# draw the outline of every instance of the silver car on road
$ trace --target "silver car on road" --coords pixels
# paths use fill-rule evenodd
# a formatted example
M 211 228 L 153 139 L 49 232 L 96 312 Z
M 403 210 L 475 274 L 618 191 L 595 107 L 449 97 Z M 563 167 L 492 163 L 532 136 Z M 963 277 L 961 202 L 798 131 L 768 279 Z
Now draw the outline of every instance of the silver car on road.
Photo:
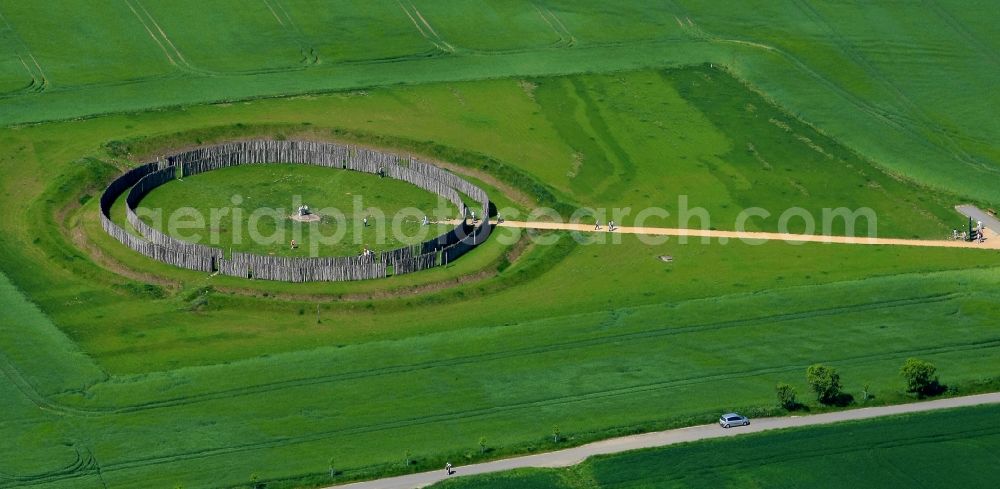
M 720 416 L 719 422 L 720 426 L 724 428 L 729 428 L 735 426 L 748 426 L 750 423 L 750 419 L 737 413 L 728 413 Z

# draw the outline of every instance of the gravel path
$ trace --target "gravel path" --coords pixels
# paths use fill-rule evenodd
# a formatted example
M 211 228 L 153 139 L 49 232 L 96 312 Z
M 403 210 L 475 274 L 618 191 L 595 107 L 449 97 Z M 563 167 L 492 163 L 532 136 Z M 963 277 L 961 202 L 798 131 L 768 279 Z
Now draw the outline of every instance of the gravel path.
M 769 241 L 775 240 L 791 242 L 811 242 L 835 244 L 878 245 L 991 249 L 1000 249 L 1000 239 L 996 239 L 1000 231 L 1000 222 L 997 222 L 997 228 L 990 227 L 984 218 L 984 225 L 995 231 L 985 243 L 968 242 L 956 240 L 934 240 L 832 236 L 761 232 L 744 232 L 695 229 L 621 226 L 615 229 L 614 233 L 656 235 L 695 238 L 708 237 L 724 243 L 732 239 Z M 511 227 L 532 229 L 565 230 L 585 232 L 608 232 L 604 225 L 600 231 L 594 231 L 594 225 L 566 223 L 506 221 L 499 227 Z
M 615 453 L 638 449 L 663 446 L 712 438 L 717 438 L 778 429 L 820 425 L 846 421 L 951 408 L 1000 403 L 1000 392 L 896 405 L 847 410 L 813 415 L 753 419 L 750 426 L 724 429 L 715 424 L 704 425 L 604 440 L 564 450 L 499 460 L 466 466 L 455 467 L 456 474 L 451 477 L 488 473 L 528 467 L 565 467 L 578 464 L 590 456 Z M 443 469 L 433 471 L 337 486 L 336 489 L 413 489 L 427 486 L 449 477 Z

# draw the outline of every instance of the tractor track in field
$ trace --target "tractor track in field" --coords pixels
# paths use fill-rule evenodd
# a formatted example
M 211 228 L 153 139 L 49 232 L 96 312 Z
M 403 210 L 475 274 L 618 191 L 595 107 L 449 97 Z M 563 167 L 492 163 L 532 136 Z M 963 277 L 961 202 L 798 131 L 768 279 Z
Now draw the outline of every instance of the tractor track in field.
M 934 294 L 925 296 L 874 302 L 765 316 L 749 319 L 738 319 L 678 327 L 669 327 L 566 341 L 547 345 L 525 347 L 440 360 L 397 365 L 319 376 L 264 383 L 189 396 L 183 396 L 152 402 L 123 406 L 96 408 L 77 407 L 54 401 L 35 391 L 6 358 L 0 355 L 0 367 L 25 395 L 41 408 L 67 416 L 94 417 L 129 413 L 260 394 L 274 391 L 392 375 L 406 374 L 429 369 L 454 367 L 533 355 L 557 353 L 572 350 L 679 335 L 700 333 L 738 327 L 757 326 L 791 321 L 947 302 L 963 296 L 959 294 Z M 935 347 L 944 351 L 949 348 L 972 349 L 1000 346 L 1000 337 L 983 342 L 962 343 Z M 617 314 L 608 319 L 618 321 Z
M 897 480 L 906 481 L 905 487 L 925 487 L 920 481 L 900 468 L 885 456 L 885 449 L 918 444 L 922 441 L 948 440 L 953 438 L 947 438 L 939 436 L 928 436 L 924 437 L 919 437 L 909 443 L 877 443 L 871 448 L 869 452 L 873 457 L 876 464 L 884 470 L 894 474 Z M 852 450 L 844 448 L 833 454 L 846 453 L 861 451 L 860 446 L 858 450 Z M 969 431 L 964 432 L 960 431 L 955 433 L 962 434 L 969 436 L 974 435 Z M 981 435 L 984 430 L 977 430 Z M 824 455 L 824 453 L 820 452 L 815 455 Z M 803 450 L 807 453 L 811 450 Z
M 304 70 L 320 63 L 320 58 L 315 49 L 284 7 L 278 0 L 263 0 L 264 4 L 281 26 L 293 33 L 303 57 L 299 64 L 277 68 L 269 68 L 250 70 L 216 71 L 197 67 L 187 60 L 165 31 L 140 0 L 123 0 L 150 37 L 162 51 L 169 63 L 183 73 L 201 77 L 223 77 L 244 75 L 248 76 L 272 73 L 292 72 Z M 136 81 L 144 81 L 148 79 L 157 79 L 163 77 L 138 78 Z M 96 84 L 92 86 L 104 86 L 104 84 Z
M 344 381 L 366 379 L 389 375 L 406 374 L 428 369 L 456 367 L 479 363 L 527 356 L 553 353 L 625 342 L 638 341 L 669 336 L 698 333 L 743 326 L 751 326 L 796 320 L 826 317 L 844 314 L 946 302 L 958 297 L 952 294 L 866 304 L 858 307 L 834 308 L 822 310 L 778 315 L 747 320 L 738 320 L 675 328 L 666 328 L 575 340 L 535 347 L 527 347 L 413 364 L 400 365 L 300 379 L 289 380 L 213 392 L 204 395 L 180 397 L 155 403 L 116 408 L 109 413 L 125 413 L 251 395 L 287 389 L 311 386 Z
M 5 31 L 10 33 L 11 39 L 20 47 L 14 54 L 20 63 L 24 68 L 30 79 L 28 84 L 20 89 L 0 94 L 2 98 L 46 91 L 49 87 L 49 80 L 41 66 L 22 38 L 14 29 L 0 10 L 0 20 L 3 24 L 0 32 Z
M 269 11 L 281 27 L 285 27 L 285 22 L 278 14 L 274 7 L 266 0 L 262 0 L 265 6 Z
M 536 2 L 532 2 L 532 5 L 539 16 L 551 29 L 558 39 L 558 40 L 550 46 L 555 47 L 573 47 L 577 42 L 576 38 L 555 14 L 547 7 L 539 6 Z
M 362 426 L 336 428 L 302 435 L 281 437 L 255 442 L 109 463 L 101 466 L 102 473 L 175 462 L 208 456 L 229 454 L 273 448 L 322 440 L 338 436 L 366 434 L 429 424 L 499 415 L 524 410 L 591 402 L 719 381 L 725 379 L 737 379 L 769 374 L 793 372 L 803 369 L 804 365 L 776 365 L 735 372 L 694 376 L 650 382 L 609 389 L 600 389 L 587 392 L 529 400 L 502 405 L 450 411 L 388 421 Z M 980 349 L 1000 347 L 1000 338 L 932 347 L 872 353 L 824 360 L 842 365 L 858 365 L 919 355 L 962 351 L 973 352 Z M 937 294 L 915 298 L 866 304 L 862 310 L 877 310 L 887 307 L 947 300 L 954 294 Z M 405 366 L 408 370 L 389 371 L 385 369 L 376 375 L 399 373 L 419 369 L 462 365 L 455 362 L 428 362 L 424 364 Z M 632 340 L 646 339 L 650 334 L 637 333 L 620 335 L 611 341 L 619 341 L 630 336 Z M 462 358 L 464 364 L 490 359 L 488 354 Z M 54 475 L 47 480 L 72 478 L 92 474 L 88 473 Z M 545 353 L 553 350 L 544 348 L 527 348 L 517 353 Z M 787 314 L 787 319 L 817 317 L 807 313 Z M 585 339 L 573 343 L 598 345 L 608 342 Z M 101 412 L 87 415 L 104 416 L 117 413 Z M 759 318 L 756 322 L 767 323 L 766 318 Z M 719 329 L 725 325 L 707 325 Z M 740 321 L 730 321 L 734 327 Z M 671 333 L 660 330 L 660 335 Z
M 564 49 L 570 46 L 546 46 L 491 50 L 484 50 L 450 47 L 438 47 L 403 55 L 372 58 L 343 59 L 332 62 L 324 62 L 320 66 L 320 56 L 314 51 L 302 53 L 309 58 L 307 63 L 270 68 L 224 71 L 208 70 L 196 67 L 189 68 L 176 63 L 150 26 L 144 25 L 147 32 L 159 46 L 176 72 L 109 81 L 50 87 L 46 78 L 44 86 L 46 92 L 72 93 L 101 88 L 121 87 L 152 82 L 161 80 L 250 77 L 272 74 L 288 73 L 317 69 L 323 70 L 410 62 L 463 54 L 475 56 L 499 56 Z M 656 38 L 622 42 L 610 42 L 588 43 L 585 47 L 596 49 L 670 45 L 689 41 L 681 39 Z M 243 101 L 340 92 L 345 89 L 312 89 L 273 94 L 266 94 L 241 97 L 232 100 L 223 98 L 189 105 L 209 105 L 236 100 Z M 0 93 L 0 99 L 16 98 L 30 92 L 39 91 L 38 86 L 30 85 L 20 90 Z M 136 9 L 134 13 L 141 23 L 143 19 Z M 47 122 L 52 120 L 37 120 L 31 122 Z M 412 22 L 419 22 L 415 16 Z
M 892 116 L 860 99 L 830 80 L 811 69 L 795 56 L 779 48 L 758 42 L 733 38 L 729 39 L 702 33 L 705 42 L 742 45 L 777 54 L 790 62 L 811 77 L 840 95 L 857 108 L 919 140 L 921 135 L 912 128 L 901 123 Z M 272 73 L 284 73 L 312 69 L 313 65 L 302 65 L 268 69 L 248 70 L 239 70 L 228 72 L 217 72 L 191 67 L 198 73 L 188 73 L 200 76 L 254 76 Z M 108 86 L 122 86 L 162 79 L 178 78 L 175 76 L 157 75 L 105 83 L 95 83 L 62 87 L 57 88 L 59 92 L 68 92 Z M 376 59 L 343 60 L 328 65 L 328 67 L 393 63 L 425 58 L 430 54 L 425 52 L 404 56 L 398 56 Z M 684 40 L 661 38 L 620 42 L 587 43 L 587 47 L 599 48 L 635 46 L 654 44 L 658 45 L 676 43 Z M 554 49 L 562 49 L 569 46 L 547 46 L 543 47 L 490 51 L 464 50 L 474 55 L 500 55 Z M 154 41 L 158 43 L 166 56 L 172 60 L 167 49 L 158 39 L 153 28 L 146 25 L 138 11 L 133 9 L 136 16 L 143 24 Z M 418 29 L 422 31 L 418 18 L 411 15 L 405 6 L 400 3 L 401 7 Z M 0 94 L 0 99 L 21 96 L 22 91 Z M 440 46 L 432 56 L 453 54 L 447 49 L 441 50 Z M 979 168 L 983 167 L 978 162 L 962 160 Z M 929 142 L 923 141 L 932 148 L 943 149 Z M 302 93 L 321 93 L 325 91 L 307 91 Z M 263 98 L 288 96 L 279 94 Z M 133 2 L 138 0 L 125 0 L 131 8 L 129 1 Z M 306 53 L 307 58 L 315 53 Z M 46 82 L 44 89 L 50 90 Z
M 715 375 L 644 384 L 620 388 L 593 391 L 576 395 L 559 396 L 494 406 L 452 411 L 375 423 L 363 426 L 347 427 L 312 432 L 304 435 L 278 437 L 267 440 L 166 455 L 145 457 L 102 465 L 102 470 L 106 472 L 152 466 L 210 456 L 224 455 L 276 448 L 292 445 L 319 441 L 340 436 L 363 435 L 391 430 L 445 423 L 453 423 L 464 420 L 488 417 L 526 410 L 568 405 L 582 402 L 597 401 L 638 394 L 674 387 L 682 387 L 714 381 L 745 378 L 757 375 L 798 372 L 804 369 L 804 365 L 767 367 L 734 374 L 729 372 Z M 880 360 L 904 358 L 915 353 L 926 353 L 926 348 L 889 356 L 882 353 L 855 357 L 852 362 L 836 362 L 847 366 L 867 363 L 859 360 Z M 1000 393 L 995 393 L 996 398 L 1000 401 Z
M 798 57 L 787 51 L 776 46 L 757 41 L 730 37 L 721 37 L 707 32 L 691 20 L 684 10 L 675 4 L 668 3 L 677 15 L 675 17 L 680 27 L 694 38 L 718 44 L 730 44 L 744 46 L 779 56 L 809 77 L 834 92 L 851 105 L 882 123 L 890 126 L 906 134 L 917 144 L 944 152 L 953 158 L 977 169 L 992 173 L 1000 173 L 1000 169 L 992 167 L 980 162 L 963 150 L 955 153 L 954 148 L 958 145 L 952 136 L 939 131 L 931 131 L 949 140 L 950 148 L 933 143 L 916 129 L 898 120 L 901 115 L 891 113 L 864 100 L 827 77 L 814 70 Z M 838 33 L 809 5 L 801 5 L 795 0 L 795 3 L 805 15 L 812 17 L 814 21 L 825 26 L 833 35 Z M 849 46 L 845 47 L 845 40 L 840 38 L 838 46 L 844 54 L 857 63 L 861 69 L 868 70 L 867 60 L 859 59 L 856 52 L 847 50 Z M 909 106 L 916 105 L 893 84 L 883 77 L 879 78 L 874 73 L 873 76 L 887 86 L 896 96 L 905 98 L 904 102 Z M 928 118 L 924 115 L 923 121 L 926 128 Z M 681 20 L 680 15 L 687 19 L 687 25 Z M 919 118 L 923 114 L 914 112 Z
M 934 145 L 950 152 L 953 157 L 971 166 L 984 170 L 996 169 L 978 161 L 960 145 L 945 131 L 940 129 L 940 125 L 935 123 L 922 107 L 913 101 L 898 85 L 891 80 L 859 51 L 851 41 L 844 37 L 828 19 L 813 6 L 803 0 L 792 0 L 799 10 L 828 32 L 835 44 L 845 56 L 856 64 L 873 79 L 878 81 L 883 87 L 891 93 L 904 110 L 917 118 L 913 122 L 924 128 L 928 134 L 935 134 L 939 143 Z
M 44 90 L 48 92 L 70 93 L 102 88 L 122 87 L 164 80 L 248 77 L 272 74 L 289 73 L 316 69 L 323 70 L 410 62 L 456 55 L 447 49 L 435 48 L 403 55 L 374 58 L 340 59 L 334 62 L 325 62 L 319 67 L 319 55 L 313 51 L 305 54 L 314 60 L 305 65 L 301 64 L 271 68 L 225 71 L 217 71 L 195 68 L 195 72 L 170 61 L 176 72 L 109 81 L 51 87 L 46 83 Z M 193 103 L 189 105 L 210 105 L 225 102 L 280 98 L 295 96 L 323 94 L 339 92 L 346 89 L 310 89 L 304 90 L 272 94 L 265 94 L 241 97 L 232 100 L 223 98 L 209 101 Z M 462 48 L 460 54 L 476 56 L 501 56 L 564 49 L 569 46 L 539 46 L 541 47 L 483 50 Z M 623 42 L 588 43 L 586 47 L 596 49 L 670 45 L 689 41 L 681 39 L 658 38 Z M 0 99 L 9 99 L 25 95 L 26 91 L 33 91 L 30 84 L 22 90 L 0 93 Z M 153 30 L 145 27 L 154 42 L 160 43 Z M 161 47 L 168 59 L 172 59 L 165 47 Z M 37 120 L 32 122 L 49 122 L 53 120 Z M 143 19 L 136 13 L 140 21 Z
M 456 48 L 447 42 L 438 34 L 427 20 L 422 15 L 413 3 L 408 1 L 404 4 L 403 0 L 397 0 L 397 3 L 418 31 L 420 35 L 442 53 L 451 54 L 456 52 Z
M 320 64 L 321 59 L 316 49 L 314 44 L 294 20 L 291 15 L 280 0 L 261 0 L 268 10 L 282 28 L 292 33 L 303 57 L 299 63 L 305 67 Z
M 49 471 L 26 475 L 18 475 L 0 472 L 0 488 L 11 487 L 21 487 L 48 483 L 57 481 L 85 476 L 96 475 L 100 476 L 100 470 L 91 451 L 87 448 L 85 456 L 79 446 L 74 443 L 73 448 L 75 456 L 72 462 L 65 466 Z
M 996 403 L 1000 403 L 1000 392 L 913 403 L 838 411 L 814 415 L 756 419 L 751 426 L 730 430 L 722 430 L 715 424 L 688 427 L 608 439 L 558 451 L 497 460 L 458 468 L 462 476 L 528 467 L 565 467 L 577 464 L 594 455 L 617 453 L 644 448 L 658 447 L 677 443 L 792 427 L 799 427 L 950 408 Z M 103 480 L 104 473 L 160 464 L 178 462 L 199 457 L 229 454 L 276 447 L 291 441 L 295 443 L 324 439 L 337 433 L 328 432 L 309 435 L 310 440 L 286 438 L 270 442 L 249 444 L 157 457 L 150 457 L 98 466 L 92 455 L 70 466 L 79 468 L 78 472 L 69 472 L 65 469 L 46 474 L 37 481 L 28 484 L 66 480 L 97 474 Z M 346 489 L 406 489 L 424 486 L 445 479 L 440 470 L 336 486 Z M 987 428 L 954 431 L 947 434 L 924 435 L 878 443 L 877 448 L 885 449 L 943 440 L 964 439 L 995 435 L 1000 428 Z M 764 456 L 753 459 L 752 463 L 764 465 L 828 454 L 842 454 L 868 449 L 849 446 L 800 451 L 786 456 Z M 339 435 L 350 431 L 362 433 L 369 430 L 338 430 Z M 0 487 L 7 485 L 0 481 Z
M 125 4 L 137 19 L 149 36 L 160 49 L 167 60 L 169 64 L 182 71 L 188 71 L 187 67 L 183 65 L 177 60 L 174 57 L 177 53 L 172 54 L 162 40 L 155 34 L 153 29 L 147 24 L 147 20 L 142 17 L 136 7 L 128 0 L 124 0 Z
M 185 73 L 198 76 L 216 77 L 227 73 L 200 68 L 190 63 L 153 16 L 139 0 L 123 0 L 149 35 L 161 49 L 172 66 Z
M 990 48 L 985 42 L 965 26 L 965 24 L 955 17 L 944 7 L 936 0 L 924 0 L 924 4 L 926 5 L 957 34 L 978 51 L 982 56 L 990 61 L 995 66 L 1000 67 L 1000 57 L 995 50 Z

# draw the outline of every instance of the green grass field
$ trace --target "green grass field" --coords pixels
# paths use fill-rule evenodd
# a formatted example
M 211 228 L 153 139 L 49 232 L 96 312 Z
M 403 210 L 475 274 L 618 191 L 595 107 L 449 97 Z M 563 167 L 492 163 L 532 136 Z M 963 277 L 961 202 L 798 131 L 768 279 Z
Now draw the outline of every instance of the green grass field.
M 987 468 L 995 462 L 995 453 L 1000 444 L 1000 430 L 993 421 L 1000 411 L 995 405 L 848 423 L 751 435 L 732 439 L 713 440 L 594 458 L 570 469 L 552 470 L 531 469 L 494 475 L 459 478 L 431 486 L 437 489 L 481 488 L 486 489 L 514 488 L 527 489 L 619 488 L 814 487 L 820 488 L 859 487 L 894 487 L 916 485 L 923 487 L 992 487 L 994 479 Z
M 531 209 L 630 208 L 617 222 L 632 226 L 648 206 L 670 212 L 643 224 L 735 229 L 741 209 L 758 206 L 772 214 L 748 221 L 748 230 L 777 231 L 781 212 L 794 207 L 816 217 L 831 208 L 871 208 L 877 217 L 850 230 L 843 219 L 829 222 L 829 233 L 941 240 L 964 222 L 952 206 L 969 201 L 987 209 L 1000 203 L 1000 156 L 991 142 L 1000 129 L 989 113 L 997 71 L 988 4 L 933 3 L 892 7 L 849 2 L 839 8 L 796 2 L 749 2 L 714 9 L 687 1 L 609 6 L 595 2 L 387 3 L 269 0 L 253 4 L 131 1 L 113 5 L 0 3 L 0 306 L 1 436 L 1 487 L 239 487 L 255 473 L 272 488 L 329 485 L 329 459 L 340 472 L 333 482 L 437 468 L 447 460 L 478 461 L 477 439 L 485 435 L 495 456 L 552 449 L 550 430 L 557 424 L 571 444 L 627 433 L 709 422 L 725 409 L 775 415 L 774 384 L 787 381 L 804 393 L 804 367 L 819 361 L 840 368 L 849 394 L 869 383 L 876 404 L 908 401 L 898 369 L 908 356 L 931 360 L 956 394 L 994 388 L 1000 373 L 1000 254 L 986 250 L 678 240 L 650 244 L 636 236 L 545 234 L 554 244 L 533 243 L 528 234 L 501 227 L 490 241 L 447 267 L 367 282 L 291 284 L 212 276 L 157 263 L 128 250 L 102 232 L 96 196 L 113 177 L 143 158 L 194 145 L 250 137 L 326 140 L 383 148 L 442 162 L 483 186 L 508 220 L 532 220 Z M 321 168 L 270 166 L 215 171 L 168 184 L 151 193 L 142 205 L 173 210 L 195 198 L 204 208 L 227 205 L 235 194 L 291 211 L 290 192 L 314 207 L 351 206 L 357 188 L 366 205 L 430 209 L 434 197 L 401 183 Z M 704 209 L 710 220 L 683 220 L 682 207 Z M 281 245 L 245 248 L 257 252 L 291 252 Z M 802 221 L 792 220 L 789 231 L 809 231 Z M 354 243 L 329 253 L 355 253 Z M 113 218 L 125 222 L 121 202 Z
M 333 90 L 368 89 L 379 86 L 614 71 L 644 67 L 680 66 L 709 61 L 727 66 L 781 105 L 895 171 L 955 191 L 988 200 L 1000 189 L 994 182 L 998 123 L 981 108 L 997 102 L 991 89 L 1000 76 L 991 3 L 945 0 L 888 5 L 854 1 L 829 6 L 801 0 L 739 2 L 730 8 L 684 0 L 652 4 L 629 2 L 610 8 L 596 1 L 511 1 L 497 7 L 434 1 L 373 6 L 349 1 L 271 0 L 245 8 L 232 0 L 205 6 L 133 0 L 96 7 L 77 0 L 44 7 L 9 1 L 0 3 L 0 45 L 5 48 L 0 67 L 0 87 L 5 87 L 3 123 L 20 123 L 169 106 Z
M 179 233 L 179 239 L 241 252 L 294 256 L 352 256 L 364 250 L 385 251 L 428 240 L 454 227 L 446 224 L 421 225 L 423 215 L 435 219 L 458 219 L 460 210 L 431 193 L 404 182 L 365 174 L 316 167 L 289 165 L 267 165 L 222 169 L 171 182 L 154 190 L 140 204 L 147 223 L 164 232 Z M 299 223 L 289 218 L 303 203 L 311 206 L 312 213 L 322 218 L 314 223 Z M 289 245 L 290 239 L 296 239 L 299 248 L 293 250 Z M 260 208 L 274 211 L 255 213 Z

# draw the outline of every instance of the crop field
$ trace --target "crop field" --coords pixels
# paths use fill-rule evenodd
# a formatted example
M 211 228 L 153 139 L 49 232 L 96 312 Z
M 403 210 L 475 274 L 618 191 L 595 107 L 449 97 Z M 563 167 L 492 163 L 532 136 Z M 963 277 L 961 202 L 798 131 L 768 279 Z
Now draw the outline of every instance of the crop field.
M 874 421 L 863 421 L 824 427 L 803 428 L 730 439 L 705 441 L 670 447 L 595 458 L 569 470 L 528 470 L 488 476 L 461 478 L 435 485 L 433 489 L 488 488 L 546 489 L 600 488 L 798 487 L 837 488 L 846 486 L 861 487 L 894 487 L 918 484 L 922 487 L 991 487 L 993 476 L 981 468 L 994 464 L 996 450 L 1000 445 L 1000 430 L 993 421 L 1000 411 L 995 405 L 935 413 L 915 414 Z
M 726 8 L 685 1 L 649 2 L 371 2 L 300 0 L 169 2 L 156 1 L 23 3 L 0 0 L 0 401 L 0 488 L 161 487 L 206 488 L 250 487 L 253 473 L 270 488 L 313 487 L 556 448 L 622 434 L 709 422 L 725 409 L 776 415 L 775 383 L 790 382 L 813 411 L 803 370 L 817 361 L 837 367 L 855 398 L 868 385 L 869 405 L 909 401 L 898 368 L 910 356 L 932 361 L 953 395 L 991 389 L 1000 376 L 1000 253 L 986 249 L 769 243 L 497 228 L 486 243 L 445 267 L 369 281 L 296 283 L 249 280 L 176 268 L 134 253 L 102 230 L 99 194 L 122 171 L 174 150 L 241 139 L 332 141 L 418 156 L 452 170 L 485 189 L 501 215 L 511 221 L 547 220 L 540 208 L 586 223 L 615 219 L 619 224 L 942 240 L 966 223 L 954 205 L 1000 206 L 1000 127 L 993 116 L 999 75 L 993 6 L 986 2 L 867 3 L 737 2 Z M 388 215 L 413 207 L 403 232 L 439 234 L 446 225 L 420 226 L 416 216 L 436 212 L 436 196 L 400 181 L 320 167 L 269 165 L 228 168 L 172 181 L 148 194 L 140 206 L 166 216 L 188 206 L 200 211 L 242 204 L 293 212 L 298 203 L 343 209 L 349 237 L 321 254 L 349 255 L 423 240 L 378 237 L 378 230 L 356 226 L 374 207 Z M 700 456 L 714 444 L 672 448 L 697 478 L 677 484 L 813 484 L 782 474 L 810 472 L 818 459 L 782 459 L 813 435 L 770 434 L 731 442 L 747 454 L 774 437 L 775 468 L 708 479 Z M 896 421 L 817 431 L 840 447 L 851 433 L 891 433 L 907 448 L 974 416 L 966 411 L 926 416 L 936 422 L 909 438 Z M 296 257 L 285 239 L 261 245 L 230 225 L 202 224 L 189 234 L 218 234 L 218 247 Z M 587 464 L 599 483 L 618 488 L 614 457 Z M 570 475 L 548 472 L 524 476 L 539 487 L 576 487 Z M 822 217 L 832 209 L 869 209 L 873 218 Z M 112 219 L 126 228 L 123 200 L 112 206 Z M 986 444 L 997 438 L 986 427 L 969 435 Z M 521 487 L 499 475 L 488 487 Z M 649 463 L 649 478 L 671 468 Z M 281 230 L 276 221 L 260 225 L 268 233 Z M 742 221 L 748 207 L 767 211 Z M 863 452 L 843 452 L 848 465 Z M 800 218 L 781 221 L 788 208 Z M 551 442 L 557 425 L 565 440 Z M 972 444 L 967 457 L 984 457 Z
M 855 1 L 820 6 L 805 0 L 755 0 L 723 6 L 686 0 L 656 3 L 626 2 L 610 8 L 598 1 L 508 1 L 496 5 L 444 2 L 358 4 L 350 1 L 270 0 L 246 7 L 234 0 L 205 4 L 131 0 L 94 7 L 90 2 L 71 0 L 42 6 L 10 1 L 0 2 L 0 42 L 5 55 L 0 61 L 0 87 L 6 87 L 3 123 L 50 120 L 173 105 L 387 85 L 608 71 L 709 62 L 724 64 L 780 104 L 896 172 L 988 200 L 999 188 L 993 163 L 1000 156 L 994 144 L 1000 125 L 980 107 L 995 105 L 998 95 L 990 88 L 1000 81 L 992 2 L 940 0 L 883 4 Z

